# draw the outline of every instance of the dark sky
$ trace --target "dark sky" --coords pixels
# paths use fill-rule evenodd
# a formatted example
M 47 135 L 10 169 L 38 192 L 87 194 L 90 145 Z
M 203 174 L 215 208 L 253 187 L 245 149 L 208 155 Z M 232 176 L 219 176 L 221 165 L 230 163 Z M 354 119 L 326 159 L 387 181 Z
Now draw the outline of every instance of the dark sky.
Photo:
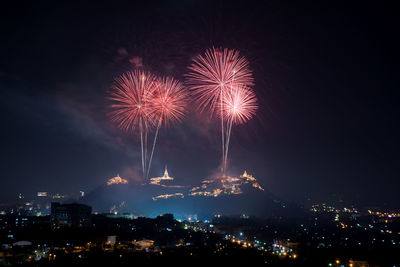
M 194 1 L 126 2 L 110 1 L 106 3 L 77 1 L 73 3 L 56 1 L 2 1 L 0 5 L 0 53 L 1 171 L 0 201 L 14 201 L 18 192 L 33 193 L 39 191 L 72 193 L 81 190 L 89 191 L 118 173 L 129 180 L 138 180 L 137 169 L 140 154 L 137 136 L 123 133 L 108 121 L 106 93 L 114 77 L 133 67 L 133 58 L 141 57 L 145 68 L 159 75 L 170 75 L 182 80 L 193 57 L 212 45 L 237 49 L 248 58 L 255 77 L 255 89 L 260 106 L 256 119 L 233 129 L 230 151 L 230 170 L 233 175 L 246 170 L 254 175 L 265 188 L 288 200 L 303 201 L 309 197 L 316 201 L 340 197 L 359 205 L 399 205 L 400 138 L 399 115 L 399 10 L 387 3 L 360 1 L 333 2 L 322 4 L 300 1 L 293 3 L 282 1 L 246 1 L 235 3 L 231 1 Z M 216 170 L 220 153 L 218 123 L 191 109 L 182 124 L 161 130 L 152 172 L 153 176 L 161 174 L 165 163 L 179 184 L 195 184 Z

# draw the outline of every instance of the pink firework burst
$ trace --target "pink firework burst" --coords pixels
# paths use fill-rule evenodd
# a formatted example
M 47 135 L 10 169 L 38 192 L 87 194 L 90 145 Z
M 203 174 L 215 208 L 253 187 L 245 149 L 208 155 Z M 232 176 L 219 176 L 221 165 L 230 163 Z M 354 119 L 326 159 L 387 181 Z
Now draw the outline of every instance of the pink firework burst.
M 238 85 L 233 87 L 224 94 L 222 104 L 223 115 L 226 120 L 235 124 L 240 124 L 244 123 L 252 118 L 255 114 L 258 108 L 257 99 L 255 94 L 251 88 L 242 85 Z
M 149 73 L 138 70 L 130 71 L 123 74 L 115 79 L 111 87 L 108 98 L 115 102 L 109 106 L 113 109 L 110 113 L 111 120 L 116 123 L 118 127 L 126 131 L 134 131 L 137 126 L 148 128 L 149 121 L 150 107 L 149 103 L 150 97 L 155 89 L 155 76 Z
M 222 115 L 228 123 L 226 141 L 222 162 L 224 171 L 227 169 L 228 158 L 228 154 L 231 132 L 233 124 L 240 124 L 244 123 L 250 119 L 254 116 L 258 108 L 257 99 L 254 92 L 249 88 L 243 85 L 234 86 L 223 95 L 223 99 L 221 105 Z
M 170 77 L 165 77 L 167 78 L 162 78 L 157 81 L 157 85 L 151 97 L 150 106 L 150 115 L 155 121 L 159 121 L 161 127 L 162 121 L 166 126 L 170 123 L 176 122 L 180 122 L 184 115 L 187 102 L 188 98 L 188 93 L 180 82 Z
M 252 72 L 249 67 L 249 63 L 247 59 L 240 55 L 239 51 L 231 49 L 214 48 L 207 49 L 204 54 L 198 56 L 189 67 L 190 72 L 186 75 L 187 79 L 187 83 L 199 105 L 201 111 L 204 111 L 208 107 L 212 114 L 215 112 L 221 97 L 225 91 L 236 84 L 240 84 L 248 86 L 253 86 L 253 79 Z
M 183 118 L 186 106 L 188 96 L 188 92 L 184 88 L 181 83 L 170 77 L 162 78 L 157 80 L 156 85 L 157 83 L 156 89 L 151 96 L 150 113 L 151 118 L 158 121 L 155 134 L 147 172 L 147 177 L 148 177 L 157 140 L 158 132 L 163 122 L 166 127 L 171 123 L 176 122 L 180 122 Z

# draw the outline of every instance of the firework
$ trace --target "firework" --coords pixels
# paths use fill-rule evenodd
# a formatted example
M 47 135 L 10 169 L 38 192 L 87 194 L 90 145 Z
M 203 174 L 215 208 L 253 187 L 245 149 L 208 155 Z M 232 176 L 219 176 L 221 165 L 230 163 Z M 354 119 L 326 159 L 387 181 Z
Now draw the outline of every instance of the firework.
M 251 119 L 255 114 L 258 107 L 257 100 L 256 96 L 252 89 L 246 86 L 240 85 L 235 86 L 231 88 L 233 89 L 227 91 L 223 96 L 222 105 L 223 115 L 224 119 L 228 121 L 228 123 L 238 124 L 242 124 Z
M 152 119 L 167 126 L 171 123 L 177 122 L 181 121 L 184 115 L 185 110 L 188 97 L 188 93 L 180 82 L 170 77 L 169 77 L 159 79 L 151 97 L 150 106 L 150 115 Z
M 197 57 L 189 68 L 190 72 L 186 75 L 187 79 L 187 83 L 192 91 L 195 98 L 199 105 L 201 111 L 208 109 L 211 113 L 215 112 L 222 96 L 224 92 L 232 86 L 239 84 L 249 86 L 253 86 L 253 79 L 248 60 L 244 57 L 240 56 L 239 51 L 219 48 L 220 49 L 212 48 L 207 50 L 204 54 Z
M 225 149 L 223 157 L 223 167 L 225 171 L 227 167 L 227 162 L 229 146 L 230 139 L 232 127 L 233 124 L 242 124 L 251 119 L 255 114 L 258 108 L 257 99 L 254 92 L 249 88 L 243 85 L 239 85 L 233 87 L 224 94 L 221 108 L 224 119 L 227 120 L 227 124 L 228 124 L 226 140 Z
M 110 113 L 111 120 L 116 123 L 119 128 L 126 131 L 134 131 L 139 128 L 141 139 L 142 165 L 143 175 L 144 177 L 146 166 L 146 152 L 145 152 L 147 145 L 144 146 L 143 141 L 143 134 L 145 134 L 145 140 L 147 140 L 147 133 L 149 125 L 152 121 L 149 116 L 150 110 L 149 100 L 155 89 L 155 76 L 149 73 L 142 71 L 136 70 L 127 72 L 116 78 L 111 87 L 108 98 L 114 103 L 110 105 L 112 110 Z
M 252 73 L 249 67 L 249 63 L 245 57 L 240 56 L 239 51 L 221 48 L 217 49 L 213 47 L 207 50 L 204 54 L 197 57 L 189 68 L 190 72 L 186 75 L 188 84 L 202 112 L 207 109 L 211 112 L 211 116 L 216 112 L 219 106 L 219 110 L 221 121 L 221 134 L 222 156 L 222 166 L 224 165 L 224 158 L 226 153 L 225 148 L 225 137 L 223 107 L 223 98 L 227 91 L 238 85 L 253 86 L 253 80 Z M 221 169 L 222 173 L 226 170 L 222 167 Z
M 137 70 L 135 71 L 130 71 L 121 75 L 120 77 L 115 78 L 114 82 L 111 87 L 109 99 L 115 102 L 109 106 L 113 109 L 110 113 L 111 120 L 116 123 L 119 128 L 126 131 L 133 131 L 141 125 L 144 127 L 148 127 L 149 121 L 149 107 L 148 102 L 151 95 L 155 88 L 154 84 L 155 82 L 155 76 L 149 73 Z
M 183 118 L 186 106 L 188 95 L 187 91 L 184 88 L 181 83 L 170 77 L 158 79 L 156 88 L 153 93 L 151 97 L 150 111 L 150 115 L 153 120 L 157 122 L 156 131 L 151 154 L 147 171 L 147 177 L 149 174 L 150 168 L 158 133 L 159 129 L 163 124 L 167 126 L 172 123 L 180 122 Z

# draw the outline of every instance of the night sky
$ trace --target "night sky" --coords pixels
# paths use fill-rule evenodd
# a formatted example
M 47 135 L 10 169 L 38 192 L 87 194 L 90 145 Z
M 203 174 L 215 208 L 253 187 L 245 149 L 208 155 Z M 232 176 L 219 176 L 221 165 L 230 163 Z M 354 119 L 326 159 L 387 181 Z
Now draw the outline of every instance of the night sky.
M 284 1 L 246 1 L 235 3 L 228 1 L 194 1 L 126 2 L 110 1 L 106 4 L 78 1 L 74 3 L 54 1 L 2 1 L 0 5 L 0 48 L 1 176 L 0 201 L 15 201 L 18 193 L 33 194 L 37 191 L 72 193 L 82 190 L 90 191 L 118 173 L 128 180 L 140 182 L 140 150 L 137 136 L 123 132 L 109 121 L 107 92 L 114 77 L 132 68 L 141 60 L 144 68 L 160 75 L 170 75 L 182 81 L 192 58 L 212 46 L 237 49 L 249 60 L 255 79 L 255 91 L 259 99 L 260 108 L 255 119 L 233 129 L 230 150 L 230 174 L 237 175 L 246 170 L 257 178 L 264 188 L 289 201 L 321 201 L 341 198 L 358 205 L 387 205 L 394 208 L 400 206 L 399 187 L 400 158 L 399 93 L 399 10 L 389 4 L 351 1 L 318 4 L 298 0 L 295 4 Z M 217 170 L 220 154 L 219 122 L 189 107 L 187 116 L 181 124 L 160 131 L 151 177 L 160 175 L 167 163 L 170 174 L 181 184 L 195 184 Z

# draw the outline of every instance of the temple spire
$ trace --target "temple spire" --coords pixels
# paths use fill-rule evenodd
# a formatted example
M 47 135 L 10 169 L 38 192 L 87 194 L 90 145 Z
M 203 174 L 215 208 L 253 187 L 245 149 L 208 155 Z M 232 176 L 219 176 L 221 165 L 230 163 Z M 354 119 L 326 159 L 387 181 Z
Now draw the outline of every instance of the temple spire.
M 169 177 L 167 169 L 167 165 L 165 165 L 165 169 L 163 178 L 168 178 Z

